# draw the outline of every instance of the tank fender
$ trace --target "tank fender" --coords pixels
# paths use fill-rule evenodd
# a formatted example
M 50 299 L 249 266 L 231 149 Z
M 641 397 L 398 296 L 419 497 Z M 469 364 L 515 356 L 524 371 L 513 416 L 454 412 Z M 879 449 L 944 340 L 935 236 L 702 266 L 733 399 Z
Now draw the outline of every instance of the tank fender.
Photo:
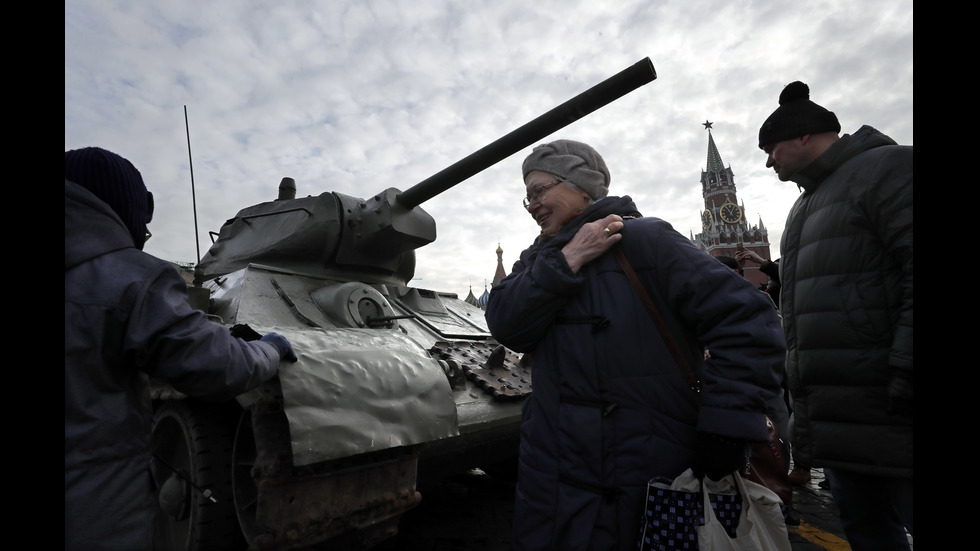
M 256 327 L 259 332 L 279 332 L 290 340 L 299 359 L 296 363 L 282 364 L 278 375 L 282 390 L 284 410 L 288 419 L 294 466 L 298 466 L 390 448 L 424 443 L 459 435 L 456 406 L 446 373 L 440 363 L 414 341 L 399 332 L 356 328 L 325 331 L 269 327 Z

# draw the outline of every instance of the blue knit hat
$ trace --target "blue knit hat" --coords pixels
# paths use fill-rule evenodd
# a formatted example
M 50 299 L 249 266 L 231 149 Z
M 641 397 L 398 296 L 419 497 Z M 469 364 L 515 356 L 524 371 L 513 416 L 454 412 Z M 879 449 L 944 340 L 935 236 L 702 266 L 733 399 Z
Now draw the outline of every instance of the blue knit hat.
M 107 203 L 120 218 L 129 230 L 136 248 L 142 250 L 146 239 L 147 224 L 151 221 L 154 207 L 152 194 L 148 191 L 139 172 L 130 161 L 114 153 L 98 147 L 88 147 L 65 152 L 65 178 L 82 186 Z
M 759 133 L 759 148 L 763 149 L 768 145 L 783 141 L 800 137 L 807 134 L 819 133 L 831 131 L 840 132 L 841 126 L 835 114 L 809 99 L 809 87 L 801 81 L 795 81 L 784 87 L 779 96 L 779 107 L 768 117 L 761 127 Z

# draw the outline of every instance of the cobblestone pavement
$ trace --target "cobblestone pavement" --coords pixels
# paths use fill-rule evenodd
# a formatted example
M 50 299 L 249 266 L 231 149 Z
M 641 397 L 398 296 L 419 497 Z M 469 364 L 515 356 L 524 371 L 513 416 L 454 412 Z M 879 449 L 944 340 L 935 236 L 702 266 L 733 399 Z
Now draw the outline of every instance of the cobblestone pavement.
M 513 511 L 514 480 L 495 479 L 478 470 L 469 473 L 444 480 L 423 491 L 423 500 L 419 506 L 404 515 L 399 526 L 399 534 L 387 549 L 398 551 L 511 551 L 510 530 Z M 795 487 L 791 515 L 800 521 L 798 526 L 789 526 L 789 536 L 793 551 L 849 551 L 829 489 L 819 486 L 824 479 L 822 469 L 812 469 L 809 483 Z

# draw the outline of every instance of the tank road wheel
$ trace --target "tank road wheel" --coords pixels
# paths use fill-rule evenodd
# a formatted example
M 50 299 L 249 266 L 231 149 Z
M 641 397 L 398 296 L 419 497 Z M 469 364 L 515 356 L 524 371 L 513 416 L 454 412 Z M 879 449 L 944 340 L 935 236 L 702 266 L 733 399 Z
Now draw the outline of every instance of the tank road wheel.
M 246 409 L 242 414 L 234 437 L 233 452 L 232 487 L 236 512 L 242 530 L 248 541 L 253 541 L 260 532 L 257 526 L 257 514 L 258 486 L 251 473 L 257 457 L 257 451 L 252 423 L 252 416 L 250 410 Z
M 231 461 L 232 437 L 239 408 L 236 403 L 217 405 L 188 400 L 164 401 L 155 412 L 152 432 L 153 470 L 159 492 L 157 517 L 154 528 L 154 548 L 158 551 L 197 551 L 230 549 L 241 550 L 246 545 L 237 519 L 231 486 Z

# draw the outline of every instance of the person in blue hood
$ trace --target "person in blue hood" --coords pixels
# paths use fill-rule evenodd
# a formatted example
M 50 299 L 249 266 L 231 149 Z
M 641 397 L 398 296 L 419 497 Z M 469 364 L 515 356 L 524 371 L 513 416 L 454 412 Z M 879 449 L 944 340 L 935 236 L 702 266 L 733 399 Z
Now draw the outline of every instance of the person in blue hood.
M 588 144 L 563 139 L 535 147 L 523 163 L 524 205 L 542 231 L 488 298 L 486 318 L 494 339 L 533 358 L 533 392 L 523 404 L 513 541 L 515 551 L 636 549 L 648 480 L 655 477 L 674 478 L 692 466 L 698 474 L 717 479 L 744 467 L 748 444 L 767 441 L 766 402 L 777 394 L 786 347 L 778 316 L 769 298 L 657 217 L 642 217 L 631 198 L 608 196 L 610 173 L 600 154 Z M 693 366 L 701 383 L 701 392 L 695 392 L 613 253 L 620 247 L 660 310 L 688 365 Z M 704 359 L 704 348 L 711 348 L 711 358 Z
M 149 377 L 165 379 L 180 393 L 213 401 L 226 400 L 254 388 L 276 375 L 282 361 L 298 361 L 290 342 L 274 332 L 249 341 L 232 336 L 229 329 L 211 322 L 204 313 L 189 306 L 185 282 L 172 265 L 142 251 L 153 212 L 153 199 L 135 165 L 117 154 L 95 146 L 66 151 L 65 157 L 65 550 L 103 550 L 140 551 L 153 549 L 152 535 L 157 508 L 156 489 L 151 472 L 151 407 Z

